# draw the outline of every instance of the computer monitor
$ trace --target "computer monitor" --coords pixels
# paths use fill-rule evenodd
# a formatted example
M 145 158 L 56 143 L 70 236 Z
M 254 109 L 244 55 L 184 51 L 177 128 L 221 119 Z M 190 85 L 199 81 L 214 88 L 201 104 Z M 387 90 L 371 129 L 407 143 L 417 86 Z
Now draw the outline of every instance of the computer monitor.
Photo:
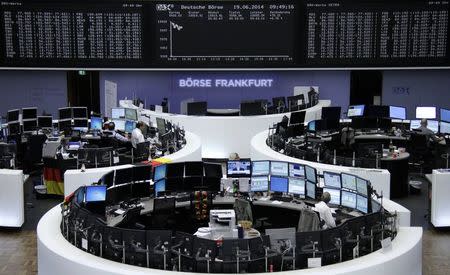
M 335 119 L 339 120 L 341 116 L 341 107 L 322 107 L 322 110 L 321 119 Z
M 305 176 L 305 169 L 303 165 L 295 163 L 289 163 L 289 176 L 292 177 L 300 177 L 304 178 Z
M 150 182 L 146 181 L 141 181 L 143 182 L 138 182 L 134 183 L 131 185 L 132 193 L 132 197 L 135 198 L 143 198 L 150 197 L 151 195 L 151 191 Z
M 415 129 L 417 129 L 421 126 L 420 125 L 421 120 L 410 120 L 410 129 L 411 131 Z
M 38 116 L 37 121 L 38 119 L 38 127 L 41 129 L 52 129 L 53 127 L 53 123 L 52 116 Z
M 440 110 L 440 119 L 441 121 L 450 122 L 450 109 L 446 109 L 442 108 Z
M 179 162 L 181 163 L 169 163 L 167 164 L 166 173 L 167 178 L 183 178 L 184 176 L 184 162 Z
M 331 199 L 329 203 L 335 205 L 340 205 L 341 203 L 341 191 L 340 189 L 330 188 L 324 187 L 323 190 L 324 193 L 327 192 L 330 194 Z
M 372 213 L 377 212 L 379 212 L 381 209 L 381 204 L 377 201 L 373 199 L 371 201 L 371 207 Z
M 37 120 L 35 119 L 31 120 L 24 120 L 23 123 L 23 132 L 26 133 L 32 132 L 37 130 Z
M 309 122 L 307 127 L 308 131 L 308 132 L 315 133 L 316 131 L 316 121 L 314 120 Z
M 7 122 L 12 122 L 19 121 L 19 117 L 20 111 L 19 109 L 15 109 L 13 110 L 9 110 L 7 113 Z
M 137 114 L 137 110 L 135 109 L 130 108 L 126 108 L 125 111 L 125 118 L 128 120 L 137 121 L 138 119 Z
M 307 165 L 305 165 L 305 171 L 306 179 L 311 182 L 313 182 L 315 185 L 317 182 L 317 174 L 316 169 Z
M 153 179 L 155 182 L 161 179 L 166 178 L 166 174 L 167 166 L 166 164 L 162 164 L 160 165 L 159 165 L 154 168 L 154 172 Z
M 20 122 L 16 121 L 18 122 L 12 122 L 8 123 L 8 134 L 11 135 L 16 135 L 21 133 L 21 131 Z
M 136 127 L 136 122 L 134 121 L 128 120 L 125 122 L 125 126 L 124 129 L 126 133 L 132 133 L 132 132 Z
M 366 214 L 368 213 L 368 198 L 364 196 L 362 196 L 358 194 L 357 197 L 357 204 L 356 209 Z
M 288 191 L 288 178 L 286 177 L 271 176 L 270 179 L 270 191 L 272 192 L 283 193 L 287 193 Z
M 366 105 L 364 112 L 364 116 L 369 117 L 384 118 L 389 117 L 389 106 L 375 105 L 368 105 L 367 107 Z
M 308 197 L 312 199 L 316 199 L 316 184 L 308 181 L 306 183 L 306 197 Z
M 292 112 L 290 118 L 289 123 L 291 124 L 289 125 L 302 124 L 305 122 L 305 117 L 306 111 L 298 111 L 296 112 Z
M 73 127 L 76 128 L 88 128 L 88 119 L 74 119 L 73 122 Z
M 112 121 L 115 125 L 115 130 L 123 131 L 124 133 L 125 129 L 125 122 L 127 121 L 120 119 L 112 119 Z
M 207 114 L 207 103 L 206 101 L 203 101 L 199 102 L 193 102 L 187 103 L 187 115 L 203 116 Z
M 58 110 L 59 116 L 59 120 L 64 120 L 73 118 L 72 117 L 72 108 L 68 107 L 64 107 L 66 108 L 59 108 Z
M 261 115 L 265 115 L 266 113 L 266 104 L 264 101 L 258 100 L 253 100 L 255 101 L 245 102 L 241 102 L 240 105 L 240 115 L 243 116 Z
M 107 190 L 106 197 L 107 204 L 112 205 L 118 204 L 119 202 L 126 201 L 130 200 L 132 197 L 132 193 L 131 184 L 124 184 L 120 185 L 117 185 L 112 187 Z
M 347 117 L 354 117 L 363 116 L 364 114 L 365 105 L 350 105 L 348 108 L 347 113 Z
M 328 172 L 324 171 L 323 173 L 324 177 L 324 183 L 326 187 L 342 188 L 341 187 L 341 175 L 337 173 Z
M 114 119 L 125 119 L 125 109 L 123 108 L 112 108 L 111 113 L 111 118 Z
M 154 183 L 154 188 L 155 196 L 158 197 L 159 195 L 159 193 L 167 191 L 166 190 L 166 180 L 164 179 L 160 179 Z
M 219 163 L 213 163 L 203 162 L 204 172 L 205 170 L 205 176 L 211 178 L 219 178 L 219 179 L 223 177 L 222 165 Z
M 289 172 L 288 167 L 288 163 L 286 162 L 275 161 L 271 161 L 270 164 L 270 173 L 271 175 L 287 177 Z
M 185 162 L 185 168 L 184 173 L 185 177 L 192 176 L 204 177 L 203 165 L 203 163 L 199 161 L 200 162 Z
M 392 119 L 396 119 L 405 120 L 406 118 L 406 108 L 404 107 L 393 106 L 389 106 L 389 117 Z
M 148 181 L 151 179 L 151 175 L 152 167 L 151 165 L 144 164 L 142 165 L 137 165 L 132 168 L 133 178 L 133 182 L 144 181 Z
M 360 195 L 361 194 L 365 196 L 368 196 L 368 181 L 364 179 L 357 177 L 356 178 L 356 183 L 357 191 Z
M 356 176 L 344 173 L 341 173 L 341 176 L 342 188 L 351 190 L 356 191 L 357 191 L 356 182 Z
M 351 192 L 343 190 L 341 192 L 341 204 L 342 206 L 355 209 L 356 207 L 356 202 L 357 198 L 356 197 L 356 193 Z
M 252 164 L 252 176 L 256 176 L 269 175 L 270 173 L 270 161 L 253 161 Z
M 37 108 L 35 107 L 31 107 L 33 108 L 22 108 L 22 118 L 23 120 L 28 119 L 36 119 L 37 117 Z
M 105 185 L 94 185 L 90 186 L 86 186 L 85 202 L 87 203 L 92 202 L 101 202 L 106 200 L 106 194 L 107 186 Z
M 230 177 L 250 177 L 251 173 L 251 161 L 248 159 L 242 159 L 240 160 L 229 160 L 227 163 L 227 176 Z
M 88 118 L 88 112 L 86 107 L 73 107 L 72 110 L 73 114 L 73 118 L 86 119 Z
M 419 119 L 424 119 L 422 118 L 431 119 L 435 119 L 436 117 L 436 107 L 416 107 L 416 118 Z
M 289 178 L 289 182 L 288 193 L 290 193 L 295 195 L 299 195 L 302 197 L 306 196 L 305 195 L 305 180 L 301 178 L 291 177 Z
M 126 168 L 122 169 L 119 169 L 115 170 L 114 180 L 114 184 L 117 185 L 129 183 L 133 181 L 133 174 L 132 176 L 133 170 L 130 168 Z
M 102 129 L 103 119 L 100 117 L 91 117 L 90 128 L 92 130 L 100 130 Z
M 439 121 L 435 120 L 429 120 L 427 121 L 428 125 L 427 127 L 436 134 L 439 132 Z
M 66 119 L 64 120 L 59 120 L 58 123 L 58 128 L 60 131 L 64 131 L 68 129 L 71 129 L 72 127 L 72 120 L 70 119 Z
M 252 177 L 251 180 L 250 188 L 251 192 L 267 192 L 269 188 L 269 183 L 268 176 L 259 176 L 257 177 Z
M 448 122 L 441 121 L 440 126 L 440 133 L 443 134 L 450 134 L 450 123 Z
M 166 132 L 166 123 L 164 119 L 160 118 L 157 117 L 156 120 L 157 127 L 159 135 L 164 135 Z

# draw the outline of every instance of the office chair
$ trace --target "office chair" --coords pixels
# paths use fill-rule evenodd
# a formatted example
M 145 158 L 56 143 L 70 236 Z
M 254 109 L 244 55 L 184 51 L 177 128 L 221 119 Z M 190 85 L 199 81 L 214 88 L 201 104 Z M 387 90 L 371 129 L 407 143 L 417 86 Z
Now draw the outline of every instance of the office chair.
M 320 230 L 321 226 L 321 221 L 319 216 L 318 213 L 308 208 L 304 208 L 306 209 L 302 209 L 298 223 L 297 232 L 305 232 L 316 231 Z
M 410 168 L 414 169 L 414 170 L 418 169 L 420 174 L 423 174 L 424 168 L 429 169 L 432 167 L 428 167 L 432 156 L 430 148 L 428 146 L 428 142 L 427 137 L 428 136 L 416 133 L 411 133 L 410 139 L 407 144 L 407 150 L 410 154 L 409 163 Z
M 148 160 L 150 153 L 150 142 L 148 141 L 146 142 L 144 142 L 136 144 L 136 148 L 132 148 L 132 154 L 133 162 L 139 162 Z
M 253 216 L 251 207 L 251 203 L 247 200 L 240 198 L 236 198 L 235 202 L 234 203 L 233 208 L 235 212 L 237 222 L 242 221 L 249 221 L 253 223 Z

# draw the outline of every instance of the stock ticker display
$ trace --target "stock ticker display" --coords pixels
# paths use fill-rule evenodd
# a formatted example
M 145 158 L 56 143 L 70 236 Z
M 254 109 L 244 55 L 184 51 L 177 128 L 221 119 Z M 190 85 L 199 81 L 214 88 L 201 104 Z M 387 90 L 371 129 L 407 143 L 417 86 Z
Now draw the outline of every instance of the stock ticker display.
M 181 68 L 334 68 L 357 67 L 437 67 L 450 66 L 449 47 L 449 5 L 448 1 L 388 0 L 363 0 L 233 1 L 137 1 L 99 0 L 80 2 L 70 0 L 0 1 L 0 67 L 35 68 L 39 67 L 60 68 Z

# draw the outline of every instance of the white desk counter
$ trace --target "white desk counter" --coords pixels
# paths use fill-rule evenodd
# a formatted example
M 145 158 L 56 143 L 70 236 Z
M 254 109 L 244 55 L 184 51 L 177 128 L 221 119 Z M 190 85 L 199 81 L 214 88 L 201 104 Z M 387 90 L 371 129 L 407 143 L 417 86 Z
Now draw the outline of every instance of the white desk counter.
M 165 275 L 173 274 L 173 272 L 139 267 L 118 263 L 92 255 L 77 248 L 64 239 L 60 230 L 61 214 L 59 205 L 53 208 L 42 217 L 37 228 L 38 264 L 38 275 L 47 275 L 61 274 L 70 275 L 88 274 L 105 275 L 115 275 L 122 274 L 133 275 L 142 274 Z M 310 275 L 315 274 L 319 275 L 340 274 L 391 275 L 417 275 L 422 274 L 422 227 L 400 227 L 397 236 L 392 242 L 392 250 L 387 252 L 377 251 L 365 256 L 350 261 L 318 268 L 284 272 L 290 275 Z M 179 274 L 194 275 L 199 273 L 176 272 Z
M 370 181 L 375 190 L 380 194 L 382 191 L 385 198 L 390 198 L 390 172 L 384 169 L 379 169 L 357 168 L 333 165 L 307 161 L 287 156 L 275 151 L 266 144 L 266 140 L 268 135 L 268 130 L 261 132 L 254 136 L 251 141 L 251 157 L 252 161 L 259 160 L 274 160 L 305 164 L 314 167 L 320 173 L 327 171 L 339 173 L 343 172 L 347 173 L 354 174 Z
M 125 165 L 87 169 L 83 172 L 79 169 L 71 170 L 67 170 L 64 174 L 64 196 L 69 195 L 81 186 L 88 185 L 98 181 L 102 176 L 111 171 L 119 169 L 123 169 L 128 168 L 133 166 L 130 163 Z M 197 161 L 201 161 L 201 142 L 198 136 L 186 131 L 185 134 L 186 141 L 186 145 L 180 150 L 164 157 L 172 162 Z
M 450 193 L 450 169 L 436 169 L 438 170 L 433 170 L 430 178 L 431 184 L 431 223 L 436 227 L 445 227 L 450 226 L 450 201 L 448 197 Z
M 148 110 L 142 110 L 141 115 L 145 114 L 151 117 L 157 117 L 165 119 L 179 125 L 189 131 L 199 136 L 202 143 L 202 158 L 228 158 L 231 153 L 238 153 L 242 158 L 246 158 L 250 157 L 250 141 L 253 136 L 260 132 L 269 128 L 275 123 L 280 122 L 284 115 L 290 117 L 290 113 L 285 113 L 255 116 L 190 116 L 178 114 L 159 113 Z M 310 108 L 306 109 L 305 122 L 313 120 L 320 119 L 322 107 L 330 106 L 331 100 L 320 100 L 318 104 Z
M 24 182 L 26 178 L 22 170 L 0 169 L 0 190 L 1 188 L 0 197 L 0 227 L 21 227 L 24 222 Z

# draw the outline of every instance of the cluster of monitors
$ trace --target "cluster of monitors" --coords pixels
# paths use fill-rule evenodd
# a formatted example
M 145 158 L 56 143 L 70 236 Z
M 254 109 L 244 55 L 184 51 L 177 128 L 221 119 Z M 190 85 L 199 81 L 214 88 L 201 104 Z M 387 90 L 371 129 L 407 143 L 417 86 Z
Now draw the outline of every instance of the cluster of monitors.
M 59 120 L 74 119 L 87 119 L 88 117 L 88 112 L 86 107 L 67 107 L 63 108 L 59 108 L 58 110 L 59 116 Z
M 52 129 L 53 123 L 53 116 L 38 116 L 36 106 L 31 108 L 22 108 L 22 126 L 20 120 L 20 110 L 18 109 L 13 110 L 9 110 L 7 114 L 8 126 L 8 131 L 10 135 L 19 134 L 22 132 L 26 133 L 35 131 L 38 129 Z
M 363 116 L 368 117 L 375 117 L 397 119 L 402 120 L 406 120 L 406 107 L 393 106 L 359 105 L 352 105 L 348 107 L 347 114 L 348 117 L 359 117 Z M 436 107 L 423 107 L 420 106 L 416 107 L 415 118 L 418 119 L 437 119 L 437 111 Z M 440 108 L 440 120 L 446 122 L 450 122 L 450 109 Z
M 221 164 L 202 162 L 181 162 L 175 163 L 163 164 L 155 167 L 153 175 L 154 187 L 155 195 L 158 196 L 161 192 L 176 191 L 190 191 L 204 189 L 212 191 L 219 191 L 220 187 L 220 180 L 223 176 Z
M 121 131 L 128 133 L 131 133 L 136 127 L 136 122 L 138 119 L 137 115 L 137 111 L 136 109 L 128 108 L 112 108 L 111 113 L 111 118 L 115 125 L 115 129 Z

